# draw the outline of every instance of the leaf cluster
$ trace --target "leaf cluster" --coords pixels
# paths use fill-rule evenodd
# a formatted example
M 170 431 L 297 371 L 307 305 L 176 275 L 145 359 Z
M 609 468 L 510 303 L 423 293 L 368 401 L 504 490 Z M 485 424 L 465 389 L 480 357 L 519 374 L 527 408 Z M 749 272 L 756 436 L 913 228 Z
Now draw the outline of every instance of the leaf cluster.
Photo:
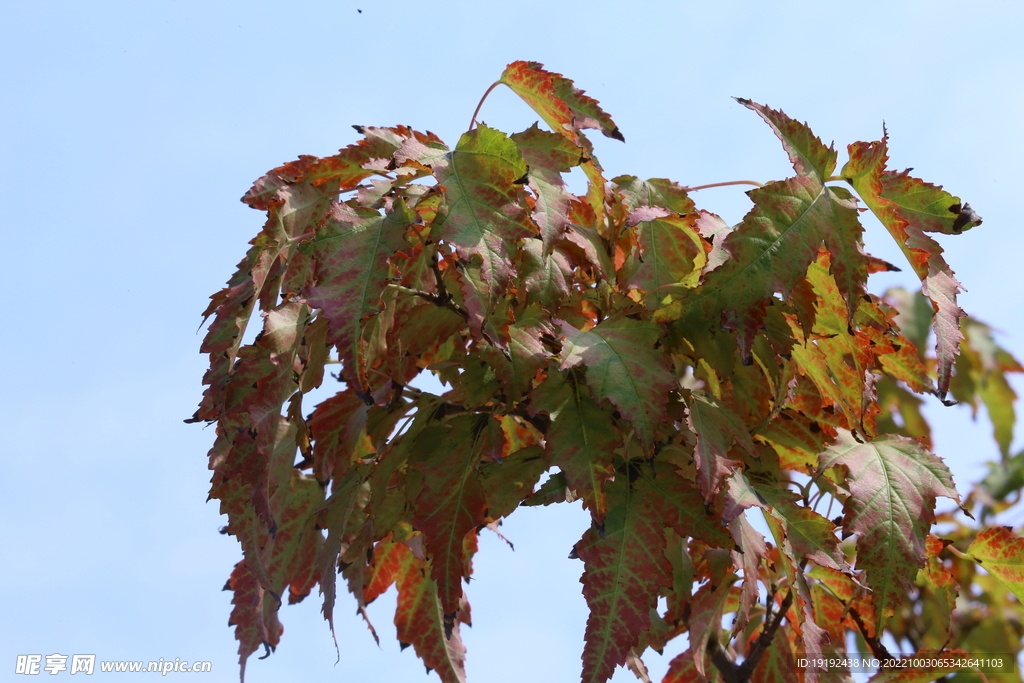
M 988 408 L 1005 461 L 966 503 L 991 516 L 1009 504 L 1021 487 L 1024 456 L 1010 457 L 1015 397 L 1005 374 L 1023 370 L 980 322 L 963 321 L 958 284 L 931 232 L 955 235 L 982 223 L 970 206 L 939 187 L 887 167 L 887 139 L 849 144 L 846 165 L 802 123 L 766 106 L 741 99 L 781 140 L 795 173 L 747 192 L 753 206 L 736 227 L 694 204 L 693 191 L 670 180 L 605 175 L 586 130 L 624 140 L 609 114 L 570 81 L 532 62 L 514 62 L 500 77 L 545 123 L 511 135 L 475 122 L 454 146 L 407 127 L 355 127 L 361 138 L 330 158 L 302 157 L 261 177 L 242 199 L 267 219 L 227 286 L 213 296 L 204 316 L 213 318 L 201 350 L 211 357 L 202 403 L 191 421 L 216 422 L 211 491 L 245 553 L 229 578 L 242 672 L 251 653 L 279 644 L 281 603 L 302 601 L 318 585 L 331 628 L 340 579 L 361 610 L 392 585 L 398 588 L 397 636 L 447 683 L 466 680 L 460 628 L 471 622 L 466 590 L 479 534 L 523 506 L 581 501 L 593 523 L 574 548 L 590 613 L 583 650 L 582 681 L 600 683 L 622 664 L 646 678 L 641 655 L 685 634 L 690 648 L 674 660 L 666 681 L 827 680 L 849 677 L 849 671 L 795 665 L 796 657 L 844 657 L 849 642 L 881 658 L 888 635 L 909 652 L 1017 652 L 1021 647 L 1020 572 L 1024 542 L 1009 532 L 979 531 L 948 513 L 951 542 L 932 535 L 937 497 L 961 501 L 946 464 L 933 453 L 920 406 L 926 397 Z M 921 282 L 921 292 L 868 293 L 868 274 L 896 267 L 865 253 L 860 213 L 868 209 L 883 223 Z M 439 396 L 412 386 L 424 370 L 449 387 Z M 333 376 L 337 392 L 313 407 L 303 401 Z M 564 176 L 579 167 L 588 179 L 585 194 L 570 192 Z M 978 606 L 960 607 L 979 583 L 986 591 Z M 258 310 L 262 328 L 249 344 L 245 331 Z

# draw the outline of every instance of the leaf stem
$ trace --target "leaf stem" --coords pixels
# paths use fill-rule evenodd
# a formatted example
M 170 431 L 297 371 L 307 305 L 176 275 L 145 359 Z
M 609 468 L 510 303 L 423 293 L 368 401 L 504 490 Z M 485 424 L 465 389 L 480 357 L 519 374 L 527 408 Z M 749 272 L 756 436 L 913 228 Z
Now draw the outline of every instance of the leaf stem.
M 752 185 L 756 187 L 763 187 L 763 184 L 755 181 L 745 180 L 740 180 L 738 181 L 734 181 L 715 183 L 691 187 L 682 188 L 687 192 L 691 192 L 709 188 L 738 185 Z
M 468 130 L 469 131 L 473 130 L 477 123 L 477 116 L 484 102 L 494 88 L 501 84 L 500 80 L 493 83 L 485 92 L 481 98 L 473 114 Z
M 954 555 L 961 559 L 968 561 L 972 563 L 976 563 L 976 559 L 964 552 L 959 550 L 952 545 L 948 545 L 943 549 L 950 551 Z

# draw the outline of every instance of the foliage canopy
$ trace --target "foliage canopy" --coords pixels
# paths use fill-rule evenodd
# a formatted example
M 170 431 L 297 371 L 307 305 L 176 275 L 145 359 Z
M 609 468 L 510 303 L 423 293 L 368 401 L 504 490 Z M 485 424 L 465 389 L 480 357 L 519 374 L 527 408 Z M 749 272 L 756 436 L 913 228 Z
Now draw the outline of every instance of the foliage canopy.
M 397 583 L 396 632 L 445 683 L 466 680 L 460 626 L 470 622 L 465 591 L 479 534 L 522 506 L 582 501 L 593 522 L 572 553 L 583 562 L 583 593 L 590 609 L 582 655 L 584 683 L 603 683 L 620 664 L 647 679 L 641 655 L 685 634 L 690 648 L 674 659 L 665 681 L 848 681 L 850 669 L 815 662 L 858 652 L 887 660 L 886 641 L 918 656 L 1017 655 L 1024 616 L 1024 538 L 986 522 L 1015 499 L 1024 478 L 1024 453 L 1010 457 L 1015 397 L 1005 375 L 1023 368 L 956 305 L 960 287 L 931 232 L 955 235 L 982 223 L 970 206 L 936 186 L 887 167 L 887 139 L 850 144 L 845 165 L 804 124 L 759 103 L 737 100 L 768 123 L 793 165 L 794 176 L 750 189 L 751 210 L 736 227 L 695 206 L 689 189 L 667 179 L 606 178 L 585 130 L 624 140 L 612 118 L 567 79 L 532 62 L 514 62 L 500 76 L 545 122 L 510 136 L 476 121 L 452 150 L 435 135 L 403 127 L 356 127 L 362 139 L 328 158 L 303 156 L 260 177 L 242 200 L 268 217 L 237 270 L 204 313 L 213 320 L 201 349 L 210 356 L 205 395 L 192 421 L 216 422 L 212 490 L 245 554 L 228 579 L 242 672 L 251 653 L 279 644 L 281 603 L 301 601 L 318 585 L 332 629 L 339 575 L 361 608 Z M 987 408 L 1004 460 L 962 501 L 944 462 L 932 452 L 921 395 Z M 921 291 L 867 292 L 868 274 L 896 268 L 864 252 L 859 213 L 869 209 L 891 234 L 921 282 Z M 958 680 L 1020 680 L 984 667 L 940 664 L 905 671 L 882 668 L 871 680 L 930 680 L 954 672 Z M 303 397 L 322 384 L 330 363 L 339 363 L 339 391 L 307 412 Z M 451 387 L 439 396 L 409 386 L 426 369 Z M 578 166 L 589 180 L 584 195 L 570 193 L 563 176 Z M 243 344 L 250 319 L 259 309 L 263 330 Z M 940 496 L 961 508 L 936 515 Z M 749 521 L 762 515 L 768 539 Z

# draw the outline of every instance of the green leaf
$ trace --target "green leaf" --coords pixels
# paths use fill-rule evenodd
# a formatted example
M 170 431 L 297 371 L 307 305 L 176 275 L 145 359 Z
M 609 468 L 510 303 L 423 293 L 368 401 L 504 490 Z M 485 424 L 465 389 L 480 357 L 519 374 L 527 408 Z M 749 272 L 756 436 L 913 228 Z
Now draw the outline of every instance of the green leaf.
M 757 491 L 771 507 L 771 513 L 783 524 L 783 528 L 795 554 L 800 558 L 807 558 L 820 566 L 845 572 L 852 571 L 839 547 L 839 542 L 835 534 L 836 528 L 834 524 L 813 510 L 797 504 L 798 496 L 790 491 L 769 486 L 755 486 Z
M 518 450 L 499 461 L 484 462 L 480 467 L 481 483 L 487 503 L 488 517 L 496 520 L 511 514 L 519 504 L 531 495 L 538 480 L 548 468 L 543 449 L 538 446 L 530 446 Z
M 867 277 L 867 260 L 860 246 L 862 230 L 852 196 L 840 188 L 825 187 L 815 175 L 801 175 L 787 180 L 774 182 L 748 192 L 755 205 L 740 224 L 723 242 L 731 258 L 706 275 L 703 286 L 682 296 L 681 303 L 686 317 L 715 321 L 721 318 L 740 335 L 741 348 L 748 354 L 755 332 L 763 323 L 763 307 L 774 292 L 781 292 L 784 299 L 788 299 L 812 262 L 817 259 L 822 243 L 834 256 L 831 272 L 837 279 L 851 319 Z
M 836 166 L 836 152 L 832 147 L 826 148 L 819 138 L 815 136 L 807 125 L 791 118 L 783 112 L 742 98 L 736 98 L 740 104 L 754 111 L 770 125 L 781 141 L 798 175 L 813 175 L 822 183 L 830 177 Z
M 435 167 L 434 172 L 439 183 L 444 186 L 448 212 L 437 230 L 437 237 L 445 240 L 454 246 L 460 258 L 468 259 L 477 254 L 482 260 L 481 279 L 496 292 L 504 292 L 512 272 L 511 259 L 517 248 L 517 240 L 537 233 L 524 206 L 523 191 L 517 183 L 528 171 L 519 148 L 504 133 L 483 125 L 464 134 L 453 152 L 447 167 Z
M 982 223 L 982 219 L 970 207 L 938 186 L 932 185 L 910 175 L 909 170 L 899 173 L 885 171 L 881 176 L 882 196 L 898 205 L 900 214 L 911 225 L 925 232 L 940 232 L 946 234 L 958 234 Z
M 526 302 L 531 303 L 539 303 L 549 310 L 556 311 L 569 293 L 569 284 L 573 278 L 572 269 L 564 254 L 557 250 L 545 254 L 543 244 L 537 239 L 525 240 L 520 254 L 521 262 L 520 270 L 522 283 L 526 291 Z
M 599 524 L 606 514 L 604 483 L 614 479 L 613 457 L 615 449 L 622 444 L 623 436 L 617 428 L 609 411 L 592 402 L 590 390 L 571 373 L 552 372 L 534 392 L 531 407 L 531 413 L 547 412 L 551 420 L 545 439 L 545 448 L 551 463 L 561 469 L 569 489 L 575 491 L 592 514 Z
M 645 447 L 650 448 L 653 442 L 656 426 L 666 415 L 666 405 L 670 394 L 677 386 L 666 358 L 654 348 L 663 331 L 656 324 L 624 318 L 608 318 L 587 331 L 582 331 L 563 321 L 557 321 L 566 337 L 562 352 L 561 368 L 566 369 L 585 363 L 587 380 L 597 396 L 609 399 L 632 424 Z
M 868 586 L 873 590 L 876 610 L 874 617 L 880 628 L 905 598 L 917 572 L 925 563 L 925 538 L 934 520 L 935 497 L 944 496 L 960 502 L 948 467 L 915 440 L 893 435 L 882 436 L 868 443 L 860 443 L 848 432 L 842 431 L 836 443 L 819 456 L 820 471 L 839 465 L 846 466 L 850 495 L 844 504 L 843 530 L 857 535 L 857 568 L 866 570 Z
M 648 308 L 668 303 L 673 291 L 658 291 L 666 287 L 683 287 L 692 288 L 697 286 L 707 261 L 702 238 L 693 223 L 696 216 L 687 217 L 668 215 L 651 220 L 642 220 L 637 225 L 639 243 L 642 251 L 642 265 L 630 278 L 629 285 L 648 291 Z
M 611 181 L 625 201 L 626 208 L 632 211 L 641 206 L 662 207 L 675 214 L 682 216 L 687 215 L 696 211 L 694 203 L 690 198 L 686 189 L 677 183 L 668 179 L 656 178 L 641 181 L 634 176 L 618 176 Z
M 983 403 L 993 427 L 994 436 L 1004 461 L 1008 458 L 1016 420 L 1015 404 L 1017 396 L 1008 379 L 1007 374 L 1024 372 L 1024 367 L 995 341 L 994 331 L 987 325 L 969 318 L 964 322 L 965 342 L 961 347 L 961 353 L 956 362 L 956 374 L 950 384 L 950 391 L 956 399 L 971 406 L 976 418 L 979 401 Z

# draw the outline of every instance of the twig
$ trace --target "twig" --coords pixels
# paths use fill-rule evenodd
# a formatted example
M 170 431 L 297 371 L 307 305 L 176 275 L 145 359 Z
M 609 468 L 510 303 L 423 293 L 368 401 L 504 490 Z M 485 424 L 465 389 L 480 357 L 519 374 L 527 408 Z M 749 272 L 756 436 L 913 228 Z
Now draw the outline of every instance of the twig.
M 710 188 L 737 185 L 752 185 L 756 187 L 763 187 L 763 184 L 755 181 L 743 180 L 738 181 L 733 181 L 709 184 L 692 187 L 688 187 L 682 188 L 687 192 L 691 192 Z

